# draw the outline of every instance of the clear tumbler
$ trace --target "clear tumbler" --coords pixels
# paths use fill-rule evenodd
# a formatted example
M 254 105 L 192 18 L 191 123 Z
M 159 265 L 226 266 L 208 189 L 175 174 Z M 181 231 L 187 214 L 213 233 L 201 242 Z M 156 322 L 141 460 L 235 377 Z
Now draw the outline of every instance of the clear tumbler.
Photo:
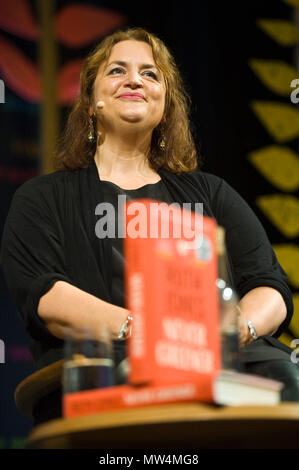
M 100 325 L 97 329 L 93 331 L 87 328 L 83 329 L 68 329 L 65 340 L 64 351 L 63 390 L 64 394 L 99 388 L 114 386 L 114 366 L 111 336 L 107 325 Z

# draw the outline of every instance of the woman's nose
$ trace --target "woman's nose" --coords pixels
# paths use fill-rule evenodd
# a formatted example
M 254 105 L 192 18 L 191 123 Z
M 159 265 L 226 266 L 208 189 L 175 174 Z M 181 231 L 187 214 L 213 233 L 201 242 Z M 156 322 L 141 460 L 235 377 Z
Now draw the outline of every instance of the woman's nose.
M 127 85 L 133 87 L 138 87 L 143 86 L 141 78 L 138 72 L 139 71 L 132 70 L 128 72 L 127 79 Z

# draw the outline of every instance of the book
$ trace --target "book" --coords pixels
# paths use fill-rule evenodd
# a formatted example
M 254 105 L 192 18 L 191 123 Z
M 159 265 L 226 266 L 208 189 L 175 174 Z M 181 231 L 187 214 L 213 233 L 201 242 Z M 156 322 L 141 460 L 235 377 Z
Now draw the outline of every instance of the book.
M 159 210 L 153 207 L 158 201 L 146 199 L 126 203 L 126 237 L 124 242 L 125 266 L 125 284 L 127 307 L 133 317 L 131 337 L 128 341 L 128 354 L 130 362 L 130 373 L 129 382 L 136 385 L 140 384 L 156 385 L 189 381 L 193 382 L 201 375 L 213 373 L 219 370 L 221 365 L 218 294 L 216 284 L 217 275 L 216 226 L 215 220 L 180 207 L 174 207 L 165 203 L 160 203 Z M 137 236 L 132 229 L 137 208 L 143 213 L 138 220 L 139 226 L 143 225 L 143 236 Z
M 197 383 L 185 383 L 162 385 L 138 386 L 122 385 L 106 388 L 67 394 L 63 395 L 63 413 L 65 417 L 73 417 L 81 415 L 90 414 L 129 408 L 133 408 L 152 405 L 193 401 L 197 400 L 207 402 L 211 402 L 212 391 L 211 388 L 211 381 L 208 376 L 207 379 Z
M 274 405 L 280 403 L 280 391 L 283 386 L 280 382 L 258 376 L 235 372 L 224 371 L 213 374 L 202 374 L 199 380 L 191 382 L 157 385 L 135 386 L 125 384 L 107 388 L 70 393 L 63 395 L 63 413 L 65 417 L 69 418 L 78 416 L 117 410 L 174 403 L 198 402 L 203 403 L 234 406 L 245 405 Z
M 240 405 L 277 405 L 280 401 L 280 393 L 284 385 L 278 381 L 257 375 L 227 370 L 221 370 L 213 382 L 212 389 L 213 399 L 215 403 L 223 405 L 237 406 Z

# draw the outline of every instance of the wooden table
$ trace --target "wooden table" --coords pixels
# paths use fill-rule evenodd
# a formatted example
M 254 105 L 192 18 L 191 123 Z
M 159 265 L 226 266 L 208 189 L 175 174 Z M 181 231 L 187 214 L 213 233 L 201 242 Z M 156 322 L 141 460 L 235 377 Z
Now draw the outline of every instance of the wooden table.
M 34 428 L 28 438 L 27 447 L 37 449 L 75 448 L 112 449 L 143 449 L 151 447 L 155 449 L 167 448 L 172 449 L 185 448 L 192 449 L 223 448 L 258 449 L 270 448 L 299 449 L 299 403 L 282 403 L 277 406 L 252 406 L 222 407 L 194 402 L 187 403 L 160 405 L 115 411 L 69 419 L 57 419 Z M 63 367 L 63 361 L 59 361 L 33 374 L 20 383 L 15 392 L 15 404 L 23 415 L 30 417 L 34 406 L 38 400 L 60 387 Z
M 36 403 L 42 398 L 53 392 L 62 386 L 63 360 L 60 360 L 40 370 L 35 372 L 23 380 L 17 387 L 15 391 L 14 396 L 16 406 L 22 415 L 27 417 L 32 418 L 33 409 Z
M 57 419 L 36 427 L 31 433 L 28 439 L 28 448 L 37 449 L 148 449 L 227 449 L 299 449 L 299 403 L 283 403 L 277 406 L 254 406 L 220 407 L 191 402 L 183 404 L 173 404 L 114 411 L 68 419 Z

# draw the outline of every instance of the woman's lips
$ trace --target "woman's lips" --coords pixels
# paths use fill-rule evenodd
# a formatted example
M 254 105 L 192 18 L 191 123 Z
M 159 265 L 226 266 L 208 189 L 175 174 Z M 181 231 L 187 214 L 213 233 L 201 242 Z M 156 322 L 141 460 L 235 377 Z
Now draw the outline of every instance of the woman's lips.
M 124 95 L 120 95 L 119 98 L 135 100 L 143 100 L 144 98 L 144 97 L 138 94 L 122 94 Z

